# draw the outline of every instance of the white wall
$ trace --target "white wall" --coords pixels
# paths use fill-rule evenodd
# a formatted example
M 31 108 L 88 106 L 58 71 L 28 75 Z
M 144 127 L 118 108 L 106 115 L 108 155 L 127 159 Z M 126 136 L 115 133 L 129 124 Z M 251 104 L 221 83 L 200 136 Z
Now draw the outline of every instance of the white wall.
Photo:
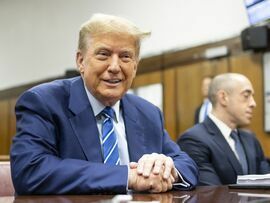
M 248 20 L 245 11 L 243 0 L 132 0 L 29 0 L 0 0 L 0 90 L 43 79 L 56 76 L 63 75 L 66 69 L 75 67 L 75 56 L 79 26 L 85 21 L 94 13 L 99 12 L 123 16 L 129 19 L 137 24 L 141 27 L 152 31 L 152 36 L 143 43 L 142 52 L 142 57 L 161 53 L 165 51 L 177 49 L 178 50 L 197 45 L 229 38 L 238 35 L 242 29 L 248 26 Z

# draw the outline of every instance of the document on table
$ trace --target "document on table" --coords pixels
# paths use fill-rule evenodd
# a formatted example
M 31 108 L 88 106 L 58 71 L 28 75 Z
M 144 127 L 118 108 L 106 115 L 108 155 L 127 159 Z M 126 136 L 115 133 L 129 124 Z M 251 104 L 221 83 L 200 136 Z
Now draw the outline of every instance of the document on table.
M 256 175 L 258 174 L 250 175 L 241 175 L 237 176 L 237 184 L 255 184 L 270 185 L 270 173 L 268 174 L 264 174 Z
M 258 174 L 250 175 L 241 175 L 237 176 L 237 182 L 238 183 L 229 185 L 230 188 L 252 188 L 256 189 L 257 188 L 261 188 L 270 189 L 270 173 L 268 174 L 264 174 L 256 175 Z

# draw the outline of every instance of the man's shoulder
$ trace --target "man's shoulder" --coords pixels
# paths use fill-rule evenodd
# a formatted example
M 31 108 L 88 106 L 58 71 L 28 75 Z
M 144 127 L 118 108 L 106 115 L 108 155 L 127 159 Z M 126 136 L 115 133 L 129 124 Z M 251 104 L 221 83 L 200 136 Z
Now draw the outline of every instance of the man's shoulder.
M 31 92 L 39 94 L 50 94 L 60 94 L 65 92 L 69 90 L 72 83 L 78 80 L 80 80 L 80 77 L 73 77 L 75 78 L 65 79 L 60 79 L 48 82 L 43 83 L 35 86 L 26 91 L 27 92 Z
M 207 138 L 205 136 L 209 134 L 204 124 L 203 123 L 199 123 L 197 124 L 196 124 L 192 127 L 188 129 L 182 134 L 180 139 L 189 138 L 203 139 Z
M 143 108 L 147 108 L 156 107 L 155 105 L 145 99 L 141 98 L 143 97 L 135 96 L 137 95 L 127 93 L 124 97 L 123 99 L 134 105 L 139 106 L 141 106 Z
M 253 140 L 257 140 L 255 133 L 248 129 L 247 129 L 241 128 L 243 129 L 238 129 L 239 133 L 243 140 L 244 139 Z
M 18 100 L 18 102 L 23 101 L 29 101 L 34 102 L 36 98 L 39 101 L 43 101 L 47 103 L 54 103 L 53 101 L 57 102 L 57 103 L 61 102 L 68 101 L 70 94 L 70 90 L 72 83 L 73 83 L 80 80 L 80 77 L 74 77 L 76 78 L 64 79 L 60 79 L 49 82 L 43 83 L 35 86 L 27 90 L 21 94 Z
M 159 118 L 160 120 L 161 111 L 159 108 L 150 102 L 138 96 L 131 94 L 126 94 L 122 99 L 122 103 L 124 108 L 128 108 L 129 109 L 129 113 L 133 113 L 138 112 L 140 116 L 146 117 L 149 119 Z

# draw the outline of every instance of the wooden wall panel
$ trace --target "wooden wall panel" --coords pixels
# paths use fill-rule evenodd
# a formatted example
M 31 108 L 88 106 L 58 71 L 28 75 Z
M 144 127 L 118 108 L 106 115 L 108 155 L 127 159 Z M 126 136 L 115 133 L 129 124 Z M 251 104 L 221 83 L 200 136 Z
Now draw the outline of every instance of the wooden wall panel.
M 175 87 L 176 81 L 176 70 L 174 69 L 168 69 L 163 72 L 164 95 L 164 104 L 163 109 L 164 107 L 164 112 L 165 126 L 169 134 L 173 140 L 176 140 L 178 135 L 177 132 L 177 125 L 176 120 L 177 122 L 176 105 L 176 85 Z
M 1 117 L 0 124 L 0 154 L 2 158 L 1 159 L 1 160 L 5 159 L 2 157 L 9 157 L 9 153 L 11 144 L 12 142 L 12 138 L 15 134 L 16 130 L 16 121 L 14 112 L 14 108 L 16 100 L 17 99 L 8 99 L 6 100 L 0 100 L 0 119 Z
M 255 92 L 255 96 L 254 96 L 257 106 L 254 111 L 253 118 L 251 124 L 247 127 L 250 129 L 254 132 L 255 132 L 257 137 L 262 145 L 263 149 L 265 153 L 269 158 L 270 154 L 270 134 L 265 132 L 264 131 L 264 116 L 263 83 L 263 76 L 262 59 L 262 55 L 260 54 L 254 54 L 248 53 L 250 54 L 244 54 L 237 56 L 231 57 L 231 72 L 235 72 L 243 74 L 248 77 L 253 85 L 254 90 Z
M 134 80 L 131 88 L 135 88 L 148 85 L 158 83 L 162 83 L 162 75 L 161 71 L 156 71 L 154 72 L 148 73 L 137 75 Z
M 14 99 L 10 99 L 9 104 L 9 130 L 8 134 L 9 140 L 10 145 L 11 145 L 13 136 L 15 135 L 16 131 L 16 123 L 15 110 L 15 106 L 17 99 L 18 98 L 12 98 Z
M 200 70 L 201 64 L 199 63 L 195 63 L 193 64 L 192 64 L 180 67 L 177 70 L 177 79 L 176 83 L 177 95 L 177 132 L 178 136 L 182 133 L 187 129 L 194 125 L 194 115 L 196 107 L 200 104 L 201 100 L 200 85 Z
M 194 116 L 196 108 L 200 105 L 202 101 L 201 88 L 201 82 L 203 78 L 208 75 L 216 75 L 222 73 L 227 72 L 229 64 L 227 59 L 223 58 L 224 59 L 216 59 L 218 60 L 200 62 L 178 67 L 176 75 L 177 75 L 176 87 L 177 87 L 177 127 L 178 125 L 177 132 L 179 136 L 186 130 L 194 125 Z
M 0 103 L 0 119 L 1 117 L 0 126 L 0 155 L 5 155 L 8 153 L 9 145 L 10 145 L 9 140 L 8 134 L 9 130 L 9 101 L 7 100 L 1 100 Z

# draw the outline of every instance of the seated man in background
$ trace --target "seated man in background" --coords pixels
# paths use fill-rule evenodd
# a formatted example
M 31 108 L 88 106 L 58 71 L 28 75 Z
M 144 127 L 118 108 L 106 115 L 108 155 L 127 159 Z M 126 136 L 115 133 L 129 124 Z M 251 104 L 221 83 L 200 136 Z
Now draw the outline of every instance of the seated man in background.
M 163 126 L 164 125 L 161 112 L 156 106 L 136 96 L 126 94 L 136 74 L 139 58 L 140 43 L 142 38 L 149 34 L 142 31 L 132 23 L 124 19 L 110 15 L 96 14 L 89 21 L 82 25 L 79 37 L 79 42 L 76 60 L 81 76 L 70 79 L 59 80 L 37 86 L 27 91 L 19 98 L 15 108 L 17 121 L 17 132 L 11 150 L 11 169 L 13 182 L 17 194 L 89 194 L 106 192 L 125 193 L 129 190 L 155 192 L 165 192 L 174 188 L 191 189 L 196 185 L 198 172 L 196 165 L 188 155 L 180 150 L 177 144 L 172 141 Z
M 254 91 L 251 83 L 244 75 L 233 73 L 225 73 L 215 77 L 211 83 L 209 89 L 209 98 L 212 103 L 213 107 L 212 111 L 204 122 L 200 123 L 189 129 L 179 138 L 178 142 L 182 150 L 186 151 L 195 161 L 199 168 L 199 185 L 213 185 L 232 184 L 236 183 L 237 175 L 250 174 L 261 174 L 268 173 L 270 169 L 260 145 L 254 134 L 238 128 L 250 124 L 253 111 L 256 105 L 253 97 Z
M 203 101 L 200 106 L 197 107 L 195 113 L 194 122 L 195 124 L 203 122 L 204 120 L 212 109 L 212 105 L 208 98 L 208 92 L 209 86 L 212 80 L 212 78 L 211 76 L 207 76 L 203 78 L 201 86 L 201 92 L 203 97 Z

